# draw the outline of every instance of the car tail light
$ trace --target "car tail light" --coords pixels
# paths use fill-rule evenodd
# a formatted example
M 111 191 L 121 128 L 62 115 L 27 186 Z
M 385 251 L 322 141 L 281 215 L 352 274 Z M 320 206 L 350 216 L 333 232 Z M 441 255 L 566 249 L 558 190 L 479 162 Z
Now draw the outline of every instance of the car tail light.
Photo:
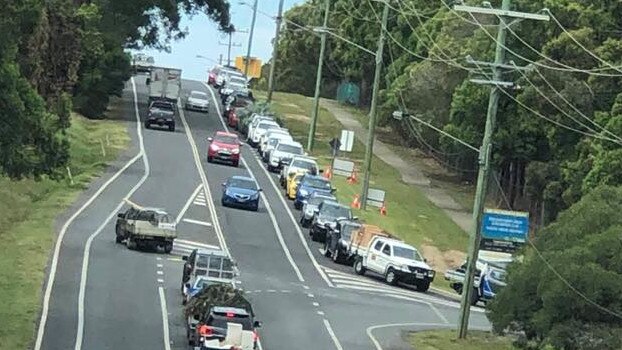
M 214 334 L 214 330 L 213 327 L 203 325 L 199 327 L 199 334 L 202 336 L 210 336 Z
M 235 317 L 235 313 L 231 312 L 227 312 L 226 315 L 226 317 L 231 318 Z

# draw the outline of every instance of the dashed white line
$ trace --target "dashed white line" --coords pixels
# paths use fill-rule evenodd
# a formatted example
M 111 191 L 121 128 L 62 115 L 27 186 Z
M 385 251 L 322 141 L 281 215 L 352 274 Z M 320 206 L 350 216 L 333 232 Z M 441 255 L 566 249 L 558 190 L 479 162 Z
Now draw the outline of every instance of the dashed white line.
M 162 279 L 157 279 L 157 282 L 160 283 L 164 283 L 164 280 Z
M 306 295 L 310 298 L 314 298 L 314 294 L 309 293 Z
M 313 306 L 318 307 L 319 307 L 319 303 L 317 302 L 313 302 Z
M 266 291 L 269 293 L 276 293 L 276 290 L 270 289 Z
M 326 314 L 322 311 L 319 311 L 318 309 L 317 314 L 323 316 Z
M 212 224 L 208 222 L 201 221 L 187 218 L 182 219 L 183 223 L 184 222 L 208 227 L 212 227 Z
M 159 268 L 163 268 L 163 264 L 157 264 L 156 267 Z
M 302 289 L 308 290 L 311 288 L 305 285 L 301 286 L 304 288 Z
M 157 275 L 163 275 L 164 274 L 163 271 L 158 270 L 157 273 Z
M 160 257 L 156 257 L 157 260 L 160 261 L 163 259 Z

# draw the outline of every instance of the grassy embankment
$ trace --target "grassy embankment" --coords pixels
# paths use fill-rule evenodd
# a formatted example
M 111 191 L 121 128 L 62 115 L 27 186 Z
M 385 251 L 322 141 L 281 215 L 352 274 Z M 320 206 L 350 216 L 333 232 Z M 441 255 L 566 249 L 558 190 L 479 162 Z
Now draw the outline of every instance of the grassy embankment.
M 112 160 L 127 146 L 129 139 L 125 126 L 119 122 L 109 121 L 91 121 L 77 115 L 72 118 L 72 125 L 68 132 L 71 142 L 71 159 L 69 167 L 73 176 L 73 185 L 68 180 L 54 181 L 46 178 L 36 181 L 29 179 L 14 181 L 0 176 L 0 259 L 0 349 L 5 350 L 26 349 L 33 338 L 34 326 L 39 313 L 43 282 L 45 275 L 45 267 L 55 240 L 54 220 L 72 204 L 93 178 L 102 172 L 107 162 Z M 103 156 L 102 145 L 102 141 L 107 156 Z
M 367 222 L 381 226 L 408 242 L 419 247 L 423 245 L 435 247 L 442 252 L 453 251 L 463 251 L 467 244 L 467 234 L 458 227 L 442 210 L 435 206 L 416 188 L 402 182 L 400 174 L 393 168 L 374 156 L 372 163 L 371 187 L 385 190 L 387 194 L 387 216 L 381 216 L 377 208 L 369 207 L 367 211 L 358 211 L 356 214 Z M 273 108 L 282 119 L 285 125 L 296 139 L 306 146 L 312 105 L 312 99 L 297 94 L 275 93 Z M 317 125 L 316 142 L 312 153 L 324 168 L 330 161 L 330 147 L 328 143 L 333 137 L 339 137 L 342 127 L 332 114 L 321 107 Z M 333 181 L 337 189 L 336 196 L 344 203 L 350 204 L 355 194 L 361 194 L 362 174 L 359 173 L 359 184 L 349 185 L 344 177 L 334 176 Z M 345 155 L 361 168 L 364 159 L 365 147 L 361 142 L 355 141 L 353 152 Z M 437 287 L 447 289 L 447 285 L 440 275 L 435 280 L 433 285 Z M 442 259 L 442 256 L 426 257 L 435 265 L 434 259 Z M 258 91 L 257 96 L 262 98 L 266 95 Z
M 419 350 L 513 350 L 517 349 L 512 344 L 512 338 L 504 337 L 494 335 L 489 332 L 477 331 L 470 331 L 467 339 L 461 340 L 456 339 L 456 332 L 453 330 L 436 330 L 432 331 L 413 332 L 410 336 L 410 341 L 414 349 Z

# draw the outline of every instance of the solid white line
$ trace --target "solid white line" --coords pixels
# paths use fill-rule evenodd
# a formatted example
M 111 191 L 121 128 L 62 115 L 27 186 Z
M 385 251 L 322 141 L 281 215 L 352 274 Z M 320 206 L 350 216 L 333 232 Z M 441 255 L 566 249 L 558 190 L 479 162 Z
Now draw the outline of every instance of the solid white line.
M 74 350 L 80 350 L 82 346 L 84 331 L 84 310 L 86 286 L 88 275 L 88 269 L 90 253 L 90 249 L 93 241 L 97 236 L 122 207 L 125 203 L 124 199 L 109 215 L 106 219 L 88 239 L 84 248 L 80 285 L 78 300 L 78 320 L 75 346 Z M 143 160 L 144 168 L 144 172 L 143 176 L 135 186 L 126 194 L 125 198 L 129 199 L 134 193 L 146 180 L 150 174 L 150 168 L 148 158 L 144 147 L 144 143 L 141 126 L 137 98 L 136 86 L 133 77 L 131 79 L 134 101 L 134 105 L 140 151 Z
M 336 286 L 348 286 L 346 285 L 363 286 L 374 287 L 377 285 L 372 283 L 357 280 L 353 279 L 345 279 L 333 278 L 332 281 Z
M 231 255 L 227 246 L 217 214 L 210 187 L 202 164 L 200 155 L 189 125 L 187 121 L 180 101 L 178 101 L 180 119 L 186 131 L 186 135 L 191 148 L 196 166 L 206 195 L 208 207 L 213 223 L 217 238 L 218 238 L 221 249 L 231 258 Z
M 422 302 L 429 306 L 432 311 L 439 317 L 439 319 L 444 322 L 442 323 L 449 324 L 449 322 L 445 316 L 431 303 L 427 302 Z M 419 302 L 421 302 L 421 301 L 411 297 L 396 295 L 390 295 L 390 297 L 405 300 Z
M 182 208 L 176 219 L 175 223 L 179 223 L 181 219 L 190 206 L 191 202 L 193 202 L 194 197 L 196 197 L 198 192 L 202 189 L 202 184 L 201 184 L 197 186 L 197 187 L 193 192 L 189 199 L 187 201 Z
M 287 259 L 294 270 L 295 273 L 300 282 L 305 282 L 304 277 L 303 277 L 286 244 L 281 230 L 279 226 L 275 215 L 267 198 L 263 192 L 260 192 L 260 196 L 267 211 L 269 215 L 279 242 L 285 254 Z M 205 86 L 211 94 L 214 101 L 220 121 L 223 127 L 226 131 L 230 131 L 224 122 L 225 121 L 221 118 L 221 114 L 219 106 L 213 91 L 206 85 Z M 247 170 L 250 177 L 253 178 L 256 183 L 258 182 L 253 172 L 245 161 L 244 157 L 240 156 L 241 161 L 244 166 Z
M 54 286 L 61 246 L 67 230 L 76 218 L 96 199 L 102 194 L 105 189 L 142 156 L 142 150 L 130 160 L 109 179 L 65 222 L 60 231 L 56 241 L 53 255 L 43 299 L 41 315 L 38 328 L 34 350 L 40 350 L 44 336 L 49 310 L 49 306 L 52 290 Z
M 164 346 L 165 350 L 171 350 L 169 328 L 168 313 L 167 309 L 165 296 L 163 287 L 159 286 L 158 289 L 160 300 L 163 325 Z
M 366 329 L 366 333 L 374 345 L 377 350 L 384 350 L 380 344 L 373 335 L 372 332 L 377 329 L 385 328 L 398 327 L 418 327 L 441 328 L 445 328 L 456 327 L 456 324 L 449 324 L 427 323 L 397 323 L 393 324 L 386 324 L 371 326 Z M 469 329 L 487 331 L 491 329 L 487 327 L 469 327 Z
M 174 244 L 175 245 L 176 245 L 195 248 L 200 247 L 208 248 L 213 249 L 219 249 L 219 247 L 215 245 L 211 245 L 209 244 L 196 242 L 184 240 L 182 239 L 175 239 Z
M 323 319 L 324 324 L 329 334 L 335 345 L 338 350 L 343 350 L 343 348 L 340 343 L 333 330 L 328 320 L 327 319 Z
M 192 219 L 185 218 L 181 221 L 189 223 L 194 224 L 200 225 L 208 227 L 212 227 L 212 224 L 208 222 L 201 221 Z

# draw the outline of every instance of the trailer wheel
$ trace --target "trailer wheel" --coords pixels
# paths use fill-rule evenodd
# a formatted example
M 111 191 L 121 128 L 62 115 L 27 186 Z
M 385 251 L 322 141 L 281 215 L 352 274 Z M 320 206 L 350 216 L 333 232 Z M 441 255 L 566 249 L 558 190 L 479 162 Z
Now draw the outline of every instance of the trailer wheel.
M 355 261 L 354 266 L 355 273 L 359 275 L 364 275 L 366 271 L 366 268 L 363 266 L 361 258 L 357 258 Z

